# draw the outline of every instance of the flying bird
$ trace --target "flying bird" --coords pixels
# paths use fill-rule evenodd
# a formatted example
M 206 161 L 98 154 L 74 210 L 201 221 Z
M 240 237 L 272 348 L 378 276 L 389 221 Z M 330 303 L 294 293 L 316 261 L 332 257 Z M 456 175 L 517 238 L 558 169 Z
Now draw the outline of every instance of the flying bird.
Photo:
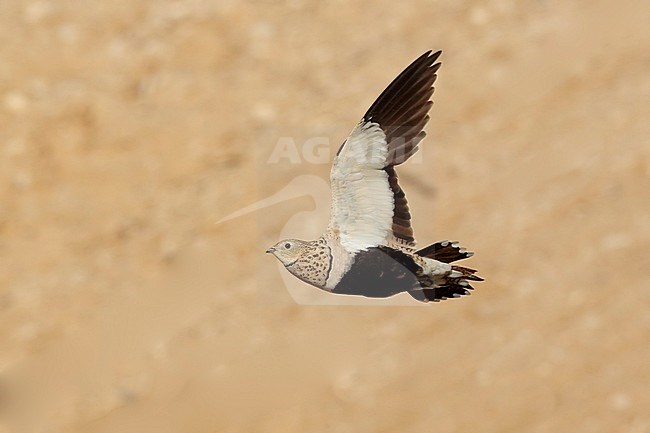
M 396 77 L 371 106 L 339 149 L 334 159 L 330 174 L 332 198 L 329 224 L 323 235 L 315 240 L 284 239 L 266 250 L 277 258 L 292 275 L 318 288 L 335 294 L 358 295 L 374 298 L 385 298 L 405 292 L 421 302 L 438 301 L 470 294 L 470 281 L 482 281 L 474 269 L 450 264 L 474 255 L 456 242 L 442 241 L 418 250 L 411 225 L 411 216 L 405 194 L 399 184 L 395 167 L 405 162 L 418 150 L 418 145 L 425 136 L 423 129 L 429 119 L 428 113 L 432 105 L 433 86 L 441 63 L 437 61 L 442 52 L 427 51 Z

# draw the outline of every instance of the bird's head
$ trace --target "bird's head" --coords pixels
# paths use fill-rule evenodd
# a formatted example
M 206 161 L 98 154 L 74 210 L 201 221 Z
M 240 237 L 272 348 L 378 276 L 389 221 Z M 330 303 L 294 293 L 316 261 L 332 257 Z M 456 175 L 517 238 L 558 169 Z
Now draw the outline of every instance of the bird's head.
M 296 239 L 286 239 L 277 243 L 268 249 L 265 253 L 272 253 L 285 267 L 292 264 L 306 252 L 310 243 L 308 242 Z

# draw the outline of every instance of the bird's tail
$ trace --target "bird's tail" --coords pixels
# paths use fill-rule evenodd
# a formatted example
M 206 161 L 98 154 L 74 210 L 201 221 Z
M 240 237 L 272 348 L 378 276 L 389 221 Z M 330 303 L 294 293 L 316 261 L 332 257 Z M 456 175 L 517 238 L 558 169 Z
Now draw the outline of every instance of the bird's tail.
M 440 261 L 440 262 L 449 263 L 471 257 L 474 253 L 469 251 L 465 248 L 461 247 L 458 242 L 445 240 L 446 241 L 437 242 L 422 249 L 416 252 L 417 255 L 428 258 Z
M 414 298 L 423 302 L 435 302 L 450 298 L 457 298 L 464 295 L 468 295 L 473 288 L 469 281 L 483 281 L 483 279 L 476 274 L 476 270 L 462 266 L 452 265 L 452 272 L 448 274 L 442 284 L 438 284 L 434 287 L 408 291 Z M 431 245 L 416 252 L 418 255 L 445 263 L 449 263 L 470 257 L 474 254 L 459 246 L 458 242 L 443 241 Z

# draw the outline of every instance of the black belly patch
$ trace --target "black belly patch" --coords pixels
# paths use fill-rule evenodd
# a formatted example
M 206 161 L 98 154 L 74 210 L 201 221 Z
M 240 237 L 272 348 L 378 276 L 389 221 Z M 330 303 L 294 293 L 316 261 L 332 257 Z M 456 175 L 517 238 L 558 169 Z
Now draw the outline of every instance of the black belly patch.
M 331 292 L 341 294 L 359 295 L 376 298 L 383 298 L 420 287 L 416 274 L 422 270 L 411 257 L 401 251 L 386 247 L 375 247 L 362 252 L 358 252 L 350 269 Z

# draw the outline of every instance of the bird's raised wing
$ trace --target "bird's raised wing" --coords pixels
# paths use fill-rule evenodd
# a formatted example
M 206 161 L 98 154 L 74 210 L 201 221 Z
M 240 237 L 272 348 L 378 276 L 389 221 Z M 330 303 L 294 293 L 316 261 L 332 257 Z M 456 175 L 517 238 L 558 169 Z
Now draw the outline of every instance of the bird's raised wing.
M 394 167 L 404 162 L 418 150 L 418 144 L 425 136 L 423 128 L 429 119 L 428 112 L 432 104 L 430 98 L 434 91 L 433 86 L 440 63 L 435 63 L 441 53 L 429 51 L 414 61 L 387 87 L 373 104 L 343 144 L 336 155 L 330 175 L 332 191 L 332 211 L 329 228 L 339 234 L 341 243 L 350 253 L 393 242 L 415 245 L 408 206 L 404 193 L 399 185 Z

